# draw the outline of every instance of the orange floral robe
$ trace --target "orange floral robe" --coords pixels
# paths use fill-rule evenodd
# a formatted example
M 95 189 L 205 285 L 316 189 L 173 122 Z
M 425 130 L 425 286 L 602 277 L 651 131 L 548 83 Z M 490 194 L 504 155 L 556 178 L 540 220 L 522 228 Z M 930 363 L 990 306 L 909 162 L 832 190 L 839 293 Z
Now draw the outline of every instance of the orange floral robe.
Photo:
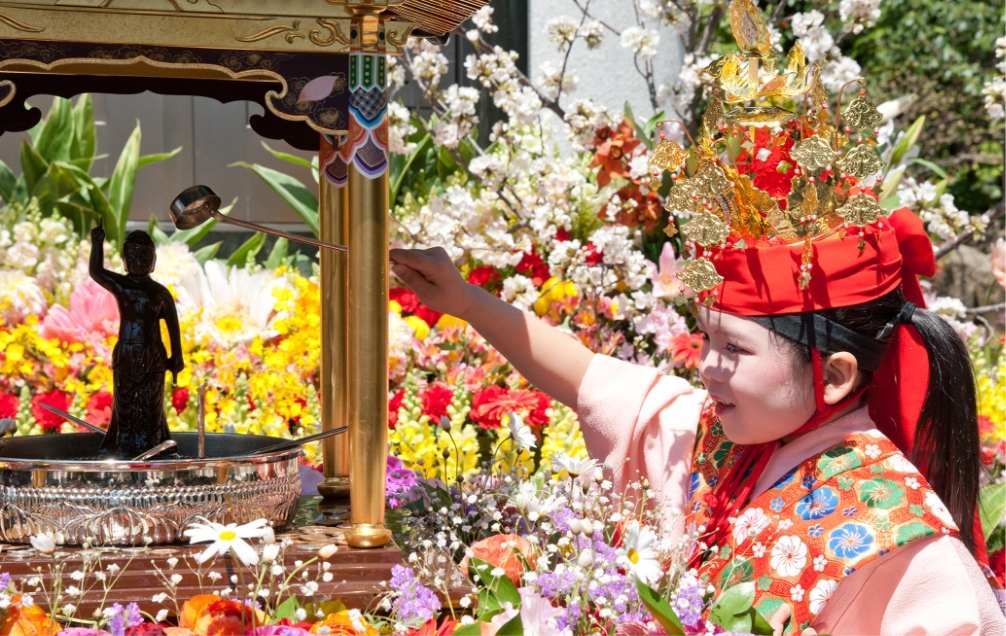
M 919 472 L 886 437 L 857 433 L 839 444 L 805 460 L 752 501 L 732 523 L 732 529 L 725 544 L 708 548 L 700 568 L 700 578 L 721 590 L 749 580 L 756 584 L 755 608 L 768 618 L 785 602 L 794 610 L 787 634 L 800 634 L 822 610 L 843 577 L 912 541 L 938 533 L 958 535 L 951 514 Z M 707 410 L 701 419 L 693 457 L 689 499 L 689 521 L 699 525 L 707 523 L 712 513 L 703 499 L 733 465 L 742 447 L 728 441 L 714 415 Z

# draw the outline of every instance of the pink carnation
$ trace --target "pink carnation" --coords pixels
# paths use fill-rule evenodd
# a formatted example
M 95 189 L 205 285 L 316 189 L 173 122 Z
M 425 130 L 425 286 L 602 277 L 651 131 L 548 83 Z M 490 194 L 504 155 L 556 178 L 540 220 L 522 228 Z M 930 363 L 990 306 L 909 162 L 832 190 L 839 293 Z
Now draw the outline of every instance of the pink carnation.
M 69 310 L 61 306 L 54 306 L 46 316 L 40 328 L 40 333 L 43 338 L 50 339 L 56 338 L 63 342 L 71 344 L 89 342 L 93 336 L 102 341 L 108 336 L 116 334 L 118 330 L 119 314 L 114 296 L 92 280 L 88 279 L 71 293 Z

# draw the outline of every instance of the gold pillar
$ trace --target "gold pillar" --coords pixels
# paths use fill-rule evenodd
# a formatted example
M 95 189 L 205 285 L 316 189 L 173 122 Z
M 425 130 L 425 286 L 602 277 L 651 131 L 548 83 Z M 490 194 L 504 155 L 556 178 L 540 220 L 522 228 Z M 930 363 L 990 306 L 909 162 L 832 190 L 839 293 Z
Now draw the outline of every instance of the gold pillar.
M 321 362 L 321 427 L 323 431 L 345 426 L 349 420 L 348 409 L 347 309 L 348 305 L 347 254 L 322 248 L 320 255 L 322 357 Z M 348 239 L 347 188 L 337 188 L 322 174 L 319 184 L 320 240 L 346 246 Z M 323 441 L 323 461 L 325 480 L 318 487 L 319 493 L 327 499 L 348 497 L 350 493 L 350 477 L 349 433 L 344 433 Z
M 388 352 L 387 345 L 389 292 L 388 231 L 389 185 L 387 171 L 373 179 L 361 174 L 355 165 L 350 165 L 348 177 L 348 314 L 349 424 L 351 515 L 352 528 L 346 535 L 347 543 L 355 548 L 378 547 L 390 542 L 391 534 L 384 526 L 387 442 L 388 380 Z

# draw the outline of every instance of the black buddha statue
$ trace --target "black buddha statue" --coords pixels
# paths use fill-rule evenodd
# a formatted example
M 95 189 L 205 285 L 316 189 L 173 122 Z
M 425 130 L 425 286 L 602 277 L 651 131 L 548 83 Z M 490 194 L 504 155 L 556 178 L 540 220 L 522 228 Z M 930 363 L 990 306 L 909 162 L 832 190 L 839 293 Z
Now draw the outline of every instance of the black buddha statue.
M 150 278 L 156 263 L 155 243 L 147 233 L 140 231 L 130 232 L 122 244 L 122 256 L 128 274 L 124 275 L 104 269 L 103 244 L 105 233 L 100 225 L 91 231 L 92 248 L 89 265 L 90 277 L 115 296 L 120 314 L 119 339 L 113 350 L 112 361 L 114 393 L 111 419 L 100 449 L 102 455 L 123 459 L 132 458 L 171 438 L 164 408 L 165 372 L 170 371 L 177 382 L 177 374 L 184 368 L 178 319 L 173 298 L 167 288 Z M 163 318 L 167 327 L 172 355 L 168 356 L 162 339 L 160 322 Z

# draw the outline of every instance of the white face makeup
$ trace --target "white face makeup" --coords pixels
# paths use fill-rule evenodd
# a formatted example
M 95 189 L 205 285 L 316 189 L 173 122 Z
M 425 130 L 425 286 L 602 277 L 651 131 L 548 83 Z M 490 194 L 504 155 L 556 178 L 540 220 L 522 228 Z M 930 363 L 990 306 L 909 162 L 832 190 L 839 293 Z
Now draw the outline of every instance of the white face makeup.
M 779 336 L 767 328 L 745 317 L 718 312 L 702 307 L 699 316 L 699 329 L 705 334 L 699 370 L 700 377 L 714 402 L 715 408 L 727 438 L 738 444 L 756 444 L 777 440 L 791 434 L 812 416 L 816 409 L 814 396 L 812 367 L 796 356 Z

